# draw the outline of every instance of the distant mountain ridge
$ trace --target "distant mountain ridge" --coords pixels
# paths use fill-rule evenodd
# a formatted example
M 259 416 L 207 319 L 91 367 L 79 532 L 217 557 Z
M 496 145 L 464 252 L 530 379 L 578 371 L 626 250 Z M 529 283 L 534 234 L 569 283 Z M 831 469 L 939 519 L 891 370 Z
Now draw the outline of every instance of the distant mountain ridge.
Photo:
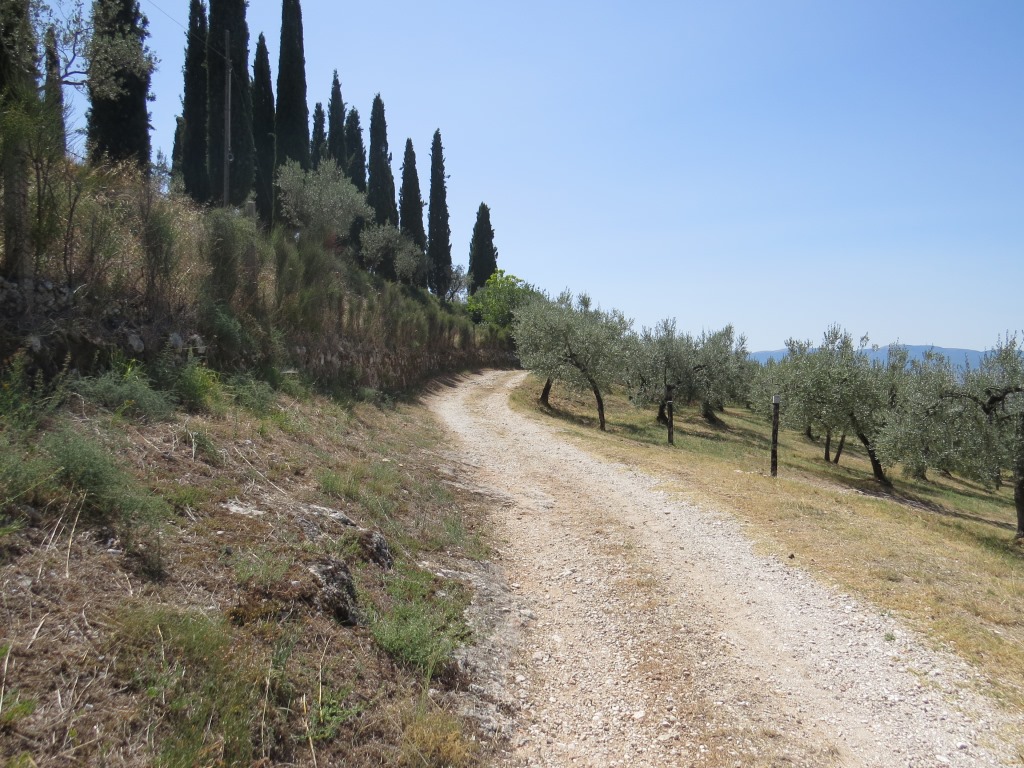
M 955 366 L 977 368 L 985 352 L 967 349 L 938 347 L 931 345 L 900 345 L 907 348 L 910 360 L 918 360 L 923 358 L 926 352 L 933 351 L 946 356 Z M 789 352 L 785 349 L 751 352 L 748 357 L 764 365 L 769 359 L 782 360 Z M 874 350 L 868 348 L 867 353 L 870 359 L 883 362 L 887 361 L 888 351 L 888 345 Z

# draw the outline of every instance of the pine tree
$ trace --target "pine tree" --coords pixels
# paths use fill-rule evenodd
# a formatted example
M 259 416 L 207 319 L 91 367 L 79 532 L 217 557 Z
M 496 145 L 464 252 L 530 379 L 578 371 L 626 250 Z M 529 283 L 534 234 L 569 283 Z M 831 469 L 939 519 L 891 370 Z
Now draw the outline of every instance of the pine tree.
M 313 120 L 313 129 L 310 144 L 310 153 L 311 165 L 313 169 L 318 169 L 322 160 L 327 158 L 327 149 L 326 116 L 321 102 L 317 102 L 315 106 Z
M 494 245 L 494 233 L 490 219 L 490 211 L 487 205 L 481 203 L 478 209 L 476 220 L 471 238 L 468 269 L 470 278 L 468 289 L 469 293 L 473 294 L 486 283 L 487 279 L 497 270 L 497 250 Z
M 374 98 L 370 121 L 370 140 L 368 162 L 367 201 L 374 210 L 376 223 L 380 225 L 388 224 L 398 226 L 398 213 L 395 198 L 395 185 L 390 163 L 391 159 L 388 147 L 386 122 L 384 106 L 379 93 Z
M 93 11 L 92 69 L 100 68 L 89 80 L 90 107 L 87 122 L 87 135 L 91 161 L 98 162 L 105 158 L 113 160 L 132 160 L 148 171 L 151 151 L 149 128 L 148 98 L 153 63 L 145 44 L 148 22 L 140 9 L 138 0 L 94 0 Z M 128 51 L 133 66 L 115 69 L 111 63 L 119 51 Z
M 432 141 L 428 223 L 428 276 L 429 286 L 436 295 L 445 300 L 450 287 L 452 270 L 449 215 L 446 196 L 446 179 L 440 129 L 435 131 Z
M 366 153 L 363 142 L 358 110 L 353 108 L 347 112 L 345 124 L 345 144 L 347 153 L 346 170 L 346 175 L 361 193 L 367 193 L 367 168 Z
M 277 132 L 277 163 L 282 164 L 289 160 L 296 160 L 305 171 L 310 168 L 310 140 L 308 111 L 301 7 L 299 0 L 284 0 L 282 4 L 282 15 L 277 92 L 276 128 Z
M 47 29 L 44 40 L 44 63 L 45 69 L 44 96 L 45 112 L 51 139 L 54 146 L 63 155 L 66 151 L 66 145 L 65 108 L 63 94 L 63 85 L 57 48 L 56 33 L 54 26 L 50 25 Z
M 255 168 L 255 152 L 252 128 L 251 87 L 248 68 L 248 28 L 246 20 L 246 0 L 210 0 L 209 29 L 207 52 L 208 94 L 208 151 L 211 198 L 225 204 L 240 205 L 248 196 L 253 187 Z M 224 120 L 226 95 L 225 88 L 225 71 L 231 67 L 230 157 L 228 201 L 224 201 Z M 229 49 L 225 49 L 225 32 L 230 34 Z
M 255 201 L 258 214 L 264 225 L 269 225 L 272 221 L 274 213 L 274 177 L 276 169 L 275 148 L 275 117 L 274 98 L 269 60 L 269 54 L 264 35 L 260 33 L 258 40 L 253 69 L 252 103 L 253 123 L 253 135 L 255 151 Z
M 184 69 L 183 109 L 182 116 L 184 123 L 180 151 L 181 175 L 185 193 L 198 203 L 205 203 L 211 198 L 208 162 L 208 105 L 207 58 L 208 31 L 206 10 L 201 0 L 191 0 Z
M 337 69 L 333 74 L 333 78 L 327 113 L 327 145 L 328 155 L 336 162 L 343 173 L 347 173 L 347 161 L 345 127 L 345 106 L 342 98 Z

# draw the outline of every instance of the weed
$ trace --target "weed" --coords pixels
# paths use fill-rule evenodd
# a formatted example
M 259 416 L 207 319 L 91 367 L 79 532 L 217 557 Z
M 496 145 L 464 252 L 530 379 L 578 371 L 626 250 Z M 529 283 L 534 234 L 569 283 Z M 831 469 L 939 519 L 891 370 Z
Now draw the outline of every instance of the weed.
M 231 395 L 235 403 L 258 416 L 269 416 L 274 412 L 276 401 L 276 394 L 273 389 L 268 383 L 252 377 L 243 375 L 234 375 L 227 381 L 226 388 Z
M 456 582 L 448 582 L 442 585 L 431 573 L 400 565 L 387 579 L 387 589 L 392 599 L 391 605 L 372 619 L 371 632 L 378 645 L 397 660 L 430 677 L 442 670 L 459 644 L 468 638 L 468 628 L 462 615 L 468 601 L 466 590 Z
M 0 726 L 10 726 L 27 717 L 35 712 L 38 702 L 32 698 L 25 698 L 16 690 L 12 689 L 5 694 L 3 700 L 0 704 Z
M 346 701 L 352 693 L 353 689 L 350 685 L 338 691 L 324 693 L 310 713 L 310 737 L 315 741 L 326 741 L 336 737 L 341 727 L 361 714 L 366 706 L 358 702 L 346 706 Z
M 183 407 L 191 413 L 207 413 L 220 416 L 224 411 L 224 393 L 219 375 L 194 358 L 177 370 L 173 385 L 173 391 Z
M 101 447 L 73 430 L 66 427 L 46 435 L 42 445 L 58 465 L 57 478 L 65 487 L 70 499 L 77 498 L 86 517 L 96 521 L 115 525 L 126 552 L 139 563 L 144 574 L 156 578 L 163 577 L 163 545 L 161 528 L 170 511 L 167 501 L 144 488 Z
M 215 467 L 221 467 L 223 463 L 223 456 L 210 436 L 205 430 L 192 430 L 186 426 L 183 430 L 183 439 L 190 445 L 193 459 L 198 458 Z
M 317 476 L 321 492 L 330 497 L 354 501 L 358 500 L 360 495 L 360 475 L 353 471 L 340 473 L 329 470 L 325 470 Z
M 74 389 L 85 398 L 119 414 L 139 417 L 149 420 L 159 420 L 168 418 L 173 411 L 173 405 L 167 395 L 152 388 L 150 381 L 138 364 L 133 361 L 129 361 L 120 364 L 98 377 L 79 379 L 74 385 Z
M 29 357 L 25 350 L 19 350 L 0 365 L 0 417 L 14 428 L 25 431 L 34 431 L 43 419 L 52 414 L 65 396 L 66 379 L 63 373 L 50 383 L 45 383 L 41 370 L 33 373 Z
M 477 748 L 463 736 L 459 721 L 451 714 L 436 707 L 429 699 L 424 699 L 406 716 L 402 737 L 400 765 L 434 768 L 466 768 L 477 764 Z
M 250 726 L 259 711 L 259 674 L 238 654 L 228 627 L 199 613 L 149 608 L 127 609 L 120 618 L 117 640 L 120 646 L 117 657 L 124 659 L 122 671 L 137 688 L 145 692 L 156 715 L 158 763 L 165 766 L 187 766 L 208 764 L 211 746 L 222 752 L 222 764 L 250 764 L 254 751 Z
M 234 563 L 234 570 L 238 583 L 248 585 L 258 589 L 267 589 L 280 582 L 287 572 L 290 564 L 288 560 L 281 558 L 278 554 L 265 550 L 254 550 L 238 556 Z
M 165 497 L 168 503 L 177 511 L 182 512 L 193 511 L 201 507 L 209 498 L 209 493 L 200 487 L 193 485 L 179 485 L 173 487 L 165 493 Z
M 42 506 L 57 495 L 57 477 L 60 468 L 49 455 L 35 451 L 31 445 L 15 439 L 10 433 L 0 432 L 0 510 L 8 509 L 14 505 Z

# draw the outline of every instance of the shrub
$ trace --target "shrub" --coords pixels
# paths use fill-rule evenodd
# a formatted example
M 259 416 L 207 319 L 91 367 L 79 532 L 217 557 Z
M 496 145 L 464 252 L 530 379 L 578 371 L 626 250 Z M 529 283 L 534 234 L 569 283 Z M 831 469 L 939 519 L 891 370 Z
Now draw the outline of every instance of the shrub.
M 87 399 L 118 413 L 135 416 L 150 420 L 167 419 L 173 411 L 173 406 L 167 395 L 152 388 L 150 380 L 135 362 L 127 362 L 110 370 L 96 378 L 83 378 L 74 384 L 74 389 Z
M 173 392 L 185 409 L 193 413 L 204 412 L 214 414 L 222 413 L 224 409 L 224 399 L 219 375 L 195 359 L 191 359 L 183 366 L 176 371 L 173 387 Z

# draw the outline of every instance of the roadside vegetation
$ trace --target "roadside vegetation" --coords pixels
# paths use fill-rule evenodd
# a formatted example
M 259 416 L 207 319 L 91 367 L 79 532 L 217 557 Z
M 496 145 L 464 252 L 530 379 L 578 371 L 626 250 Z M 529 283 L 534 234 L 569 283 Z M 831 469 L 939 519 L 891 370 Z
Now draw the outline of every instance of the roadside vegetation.
M 1014 536 L 1017 524 L 1012 487 L 996 487 L 950 473 L 897 473 L 886 486 L 876 480 L 867 451 L 859 442 L 845 444 L 840 465 L 824 460 L 825 436 L 797 428 L 781 430 L 778 478 L 769 476 L 771 425 L 765 411 L 732 403 L 717 412 L 714 424 L 705 419 L 701 402 L 676 403 L 675 446 L 668 445 L 654 407 L 636 408 L 621 385 L 606 394 L 607 434 L 598 434 L 589 392 L 554 386 L 547 408 L 536 402 L 543 380 L 530 376 L 513 397 L 518 408 L 558 422 L 569 436 L 592 451 L 663 478 L 665 489 L 692 503 L 714 507 L 739 519 L 764 552 L 816 573 L 839 588 L 900 616 L 937 646 L 950 648 L 973 663 L 984 676 L 986 689 L 1015 710 L 1024 708 L 1024 671 L 1019 664 L 1024 648 L 1024 551 Z
M 0 765 L 321 765 L 472 766 L 492 748 L 458 712 L 457 693 L 465 685 L 455 652 L 472 637 L 463 615 L 472 594 L 464 584 L 438 574 L 465 569 L 488 552 L 482 501 L 437 476 L 442 437 L 420 408 L 397 401 L 380 404 L 324 398 L 293 377 L 278 391 L 251 377 L 179 369 L 171 387 L 158 387 L 143 366 L 126 362 L 97 377 L 62 376 L 49 386 L 31 378 L 18 357 L 3 371 L 0 430 L 0 590 Z

